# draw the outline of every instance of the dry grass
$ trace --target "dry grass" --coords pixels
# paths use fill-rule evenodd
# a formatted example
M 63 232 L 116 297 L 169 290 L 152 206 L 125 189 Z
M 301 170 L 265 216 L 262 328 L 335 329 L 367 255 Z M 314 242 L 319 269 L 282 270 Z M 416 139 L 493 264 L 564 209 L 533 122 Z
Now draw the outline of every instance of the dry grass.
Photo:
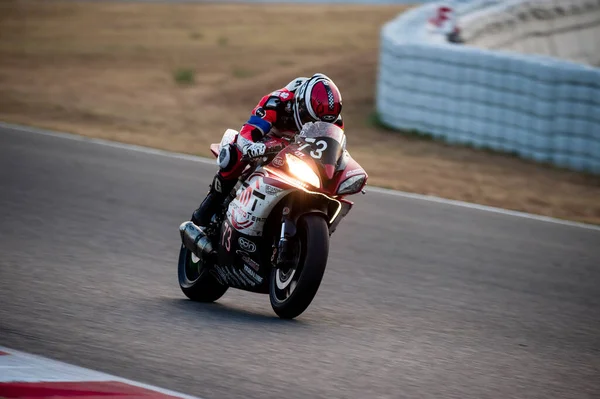
M 216 141 L 227 127 L 238 128 L 247 118 L 250 110 L 262 95 L 286 83 L 295 77 L 321 71 L 333 77 L 344 94 L 344 113 L 351 152 L 370 173 L 372 184 L 575 220 L 600 223 L 600 178 L 562 171 L 507 157 L 406 137 L 379 129 L 368 122 L 373 106 L 380 26 L 402 10 L 402 6 L 340 6 L 256 5 L 89 3 L 5 0 L 0 3 L 0 119 L 176 151 L 208 155 L 208 143 Z M 178 84 L 174 76 L 182 71 L 184 75 Z

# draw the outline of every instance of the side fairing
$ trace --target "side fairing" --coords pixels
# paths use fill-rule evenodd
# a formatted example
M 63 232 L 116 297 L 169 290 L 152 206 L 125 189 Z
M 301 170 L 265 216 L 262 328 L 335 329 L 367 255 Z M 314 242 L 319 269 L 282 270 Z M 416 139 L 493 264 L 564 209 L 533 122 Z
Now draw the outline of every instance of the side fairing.
M 266 173 L 259 170 L 251 175 L 240 187 L 236 193 L 236 198 L 229 204 L 227 212 L 227 219 L 231 225 L 240 233 L 250 236 L 261 236 L 265 223 L 272 210 L 282 198 L 294 189 L 277 187 L 265 182 Z M 273 178 L 268 180 L 273 183 Z
M 216 278 L 224 284 L 237 288 L 255 292 L 268 293 L 269 289 L 268 279 L 271 268 L 270 264 L 265 263 L 271 249 L 271 243 L 267 243 L 262 236 L 265 222 L 272 210 L 286 194 L 294 189 L 276 187 L 265 182 L 265 173 L 258 171 L 251 175 L 237 191 L 235 199 L 229 204 L 226 219 L 222 224 L 219 239 L 219 261 L 214 270 Z M 279 184 L 275 180 L 267 178 L 270 183 Z
M 347 152 L 343 155 L 346 157 L 345 166 L 344 170 L 334 179 L 328 184 L 326 192 L 330 195 L 336 195 L 341 184 L 346 180 L 354 176 L 363 175 L 365 176 L 363 187 L 367 181 L 369 177 L 367 173 L 355 159 Z
M 240 233 L 232 227 L 229 221 L 225 220 L 222 224 L 219 240 L 219 261 L 213 267 L 213 274 L 222 284 L 241 289 L 257 292 L 269 293 L 268 281 L 268 277 L 270 273 L 270 265 L 261 263 L 264 258 L 263 253 L 266 248 L 263 241 Z

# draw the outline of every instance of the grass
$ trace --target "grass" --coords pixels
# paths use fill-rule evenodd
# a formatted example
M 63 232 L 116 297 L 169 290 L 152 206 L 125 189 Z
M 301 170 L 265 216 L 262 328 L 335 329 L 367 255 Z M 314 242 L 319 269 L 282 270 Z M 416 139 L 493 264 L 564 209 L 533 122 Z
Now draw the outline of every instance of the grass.
M 257 73 L 251 70 L 245 68 L 235 67 L 232 72 L 233 76 L 237 78 L 247 78 L 255 76 Z
M 195 81 L 195 73 L 192 69 L 188 68 L 180 68 L 175 71 L 173 75 L 176 82 L 180 84 L 193 84 Z
M 415 138 L 421 140 L 436 140 L 432 134 L 426 132 L 422 132 L 417 130 L 395 129 L 383 122 L 379 114 L 374 110 L 368 117 L 368 124 L 376 129 L 402 135 L 405 137 L 410 137 Z M 437 141 L 442 142 L 442 139 Z
M 204 36 L 201 32 L 193 31 L 195 32 L 191 32 L 189 35 L 190 38 L 196 40 L 202 39 Z
M 384 127 L 373 113 L 380 26 L 403 10 L 405 6 L 323 5 L 297 5 L 189 4 L 8 0 L 0 2 L 0 120 L 31 125 L 170 150 L 209 156 L 208 144 L 219 140 L 226 128 L 239 128 L 260 97 L 299 76 L 308 76 L 317 71 L 330 75 L 342 90 L 349 149 L 370 174 L 369 184 L 574 220 L 600 223 L 600 178 L 545 166 L 503 155 L 464 147 L 452 147 L 436 140 L 424 140 L 417 134 L 401 134 Z M 185 83 L 185 91 L 175 82 Z
M 217 42 L 220 47 L 224 47 L 228 45 L 229 41 L 229 38 L 224 36 L 220 36 L 217 41 Z

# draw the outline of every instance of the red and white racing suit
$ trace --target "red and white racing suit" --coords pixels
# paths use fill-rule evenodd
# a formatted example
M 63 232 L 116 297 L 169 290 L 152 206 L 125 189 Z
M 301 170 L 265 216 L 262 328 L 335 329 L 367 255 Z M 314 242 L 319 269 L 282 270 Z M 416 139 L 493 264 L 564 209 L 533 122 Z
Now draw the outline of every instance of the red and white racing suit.
M 300 77 L 292 80 L 289 84 L 282 88 L 266 95 L 261 99 L 253 110 L 249 119 L 241 128 L 235 145 L 230 146 L 227 154 L 220 154 L 219 159 L 220 169 L 218 173 L 223 180 L 231 181 L 239 177 L 247 164 L 241 160 L 243 148 L 247 145 L 257 142 L 265 143 L 267 152 L 279 148 L 283 148 L 300 132 L 295 121 L 293 108 L 295 91 L 308 78 Z M 343 129 L 344 125 L 341 114 L 334 123 Z
M 262 142 L 265 146 L 265 153 L 279 149 L 283 149 L 300 131 L 295 121 L 293 105 L 296 89 L 308 78 L 297 78 L 284 87 L 263 97 L 253 110 L 249 120 L 242 126 L 235 143 L 223 147 L 218 157 L 219 169 L 214 178 L 209 192 L 200 206 L 192 215 L 192 221 L 198 226 L 206 226 L 210 218 L 224 198 L 235 185 L 239 177 L 247 165 L 246 161 L 241 160 L 244 149 L 249 150 L 247 146 Z M 341 114 L 334 123 L 343 129 Z

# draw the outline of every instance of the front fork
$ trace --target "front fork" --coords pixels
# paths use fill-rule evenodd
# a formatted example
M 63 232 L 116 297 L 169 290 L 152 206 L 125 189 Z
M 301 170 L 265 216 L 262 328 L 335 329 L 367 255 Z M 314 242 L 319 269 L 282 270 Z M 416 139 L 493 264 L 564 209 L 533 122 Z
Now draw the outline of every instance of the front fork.
M 271 260 L 271 262 L 275 268 L 287 268 L 295 266 L 294 263 L 294 254 L 290 247 L 290 238 L 296 235 L 296 229 L 295 225 L 290 217 L 293 209 L 294 197 L 291 197 L 287 204 L 284 207 L 282 211 L 281 228 L 279 239 L 277 245 L 273 244 L 273 254 Z

